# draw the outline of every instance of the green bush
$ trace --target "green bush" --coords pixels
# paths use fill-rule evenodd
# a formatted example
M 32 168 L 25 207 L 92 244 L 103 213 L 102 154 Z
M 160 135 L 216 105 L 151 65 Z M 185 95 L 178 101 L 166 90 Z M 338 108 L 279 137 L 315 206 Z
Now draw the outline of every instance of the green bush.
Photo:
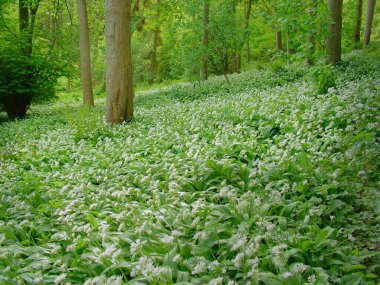
M 329 88 L 332 88 L 336 86 L 337 73 L 336 72 L 331 65 L 320 65 L 322 66 L 317 66 L 311 69 L 311 76 L 313 83 L 315 91 L 319 94 L 325 94 L 327 93 Z
M 57 61 L 52 59 L 48 60 L 42 56 L 33 56 L 30 58 L 22 55 L 12 49 L 2 49 L 0 52 L 0 109 L 6 112 L 10 118 L 24 118 L 29 107 L 34 102 L 41 102 L 46 101 L 55 97 L 55 86 L 57 78 L 60 77 L 61 69 L 57 67 Z

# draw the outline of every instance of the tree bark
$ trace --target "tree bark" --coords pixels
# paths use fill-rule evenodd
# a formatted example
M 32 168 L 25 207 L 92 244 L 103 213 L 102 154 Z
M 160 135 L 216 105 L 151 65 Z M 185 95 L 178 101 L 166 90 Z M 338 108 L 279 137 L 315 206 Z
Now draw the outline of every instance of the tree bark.
M 252 4 L 252 0 L 247 0 L 247 8 L 245 20 L 245 32 L 246 50 L 246 57 L 247 63 L 249 63 L 251 59 L 250 43 L 250 36 L 249 25 L 251 12 Z
M 318 1 L 315 1 L 313 7 L 312 6 L 309 14 L 311 19 L 311 25 L 308 38 L 308 42 L 307 59 L 307 65 L 310 66 L 314 65 L 314 57 L 316 45 L 316 20 L 318 8 Z
M 373 19 L 376 0 L 367 0 L 367 5 L 366 16 L 365 25 L 364 38 L 364 42 L 363 40 L 364 47 L 368 45 L 370 43 L 371 31 Z
M 120 124 L 133 118 L 133 91 L 132 68 L 131 43 L 131 0 L 106 0 L 106 77 L 106 90 L 107 94 L 106 105 L 106 122 L 112 124 Z
M 362 12 L 363 0 L 357 0 L 356 15 L 355 23 L 354 28 L 354 37 L 353 35 L 354 42 L 359 42 L 360 40 L 361 22 L 362 16 Z
M 328 63 L 335 64 L 341 60 L 341 47 L 342 25 L 342 10 L 343 0 L 328 0 L 328 6 L 332 22 L 329 26 L 329 34 L 327 38 L 327 54 L 328 58 L 327 59 Z
M 276 31 L 276 42 L 277 52 L 280 52 L 283 48 L 282 38 L 282 34 L 281 31 Z
M 207 80 L 208 78 L 208 55 L 209 35 L 209 19 L 210 7 L 209 0 L 204 0 L 203 15 L 203 39 L 202 41 L 203 51 L 201 59 L 201 67 L 200 74 L 201 80 Z
M 29 16 L 29 6 L 26 0 L 19 0 L 19 27 L 20 37 L 22 41 L 21 44 L 22 48 L 21 49 L 22 54 L 27 57 L 30 57 L 32 53 L 32 46 L 30 41 L 31 35 L 30 37 Z
M 155 17 L 156 22 L 155 24 L 155 28 L 153 32 L 153 37 L 152 50 L 150 54 L 150 58 L 151 62 L 150 67 L 151 75 L 150 82 L 148 83 L 152 84 L 154 83 L 156 78 L 158 65 L 157 58 L 157 47 L 158 49 L 160 31 L 158 22 L 160 17 L 160 9 L 159 4 L 160 6 L 160 0 L 157 0 L 156 4 L 157 6 L 157 11 Z
M 78 18 L 79 22 L 80 42 L 80 51 L 81 73 L 82 85 L 83 97 L 83 101 L 84 105 L 92 107 L 94 106 L 94 102 L 92 84 L 91 67 L 90 52 L 89 33 L 88 24 L 87 9 L 86 0 L 77 0 Z
M 287 60 L 288 65 L 290 62 L 290 48 L 289 39 L 290 41 L 289 37 L 289 33 L 290 32 L 286 31 L 286 44 Z

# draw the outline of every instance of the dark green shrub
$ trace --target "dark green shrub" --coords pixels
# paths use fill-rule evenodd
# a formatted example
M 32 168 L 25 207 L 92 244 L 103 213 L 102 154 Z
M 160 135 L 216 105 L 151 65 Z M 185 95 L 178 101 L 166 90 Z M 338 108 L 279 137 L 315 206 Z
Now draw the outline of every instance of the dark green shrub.
M 56 83 L 57 78 L 61 75 L 61 68 L 57 67 L 57 62 L 53 59 L 48 60 L 41 56 L 33 56 L 30 58 L 22 55 L 13 49 L 2 49 L 0 52 L 0 109 L 6 112 L 10 118 L 24 118 L 30 105 L 34 102 L 40 102 L 48 100 L 55 97 L 55 92 L 54 88 Z
M 320 65 L 322 66 L 317 66 L 311 69 L 311 76 L 315 91 L 319 94 L 325 94 L 327 93 L 329 88 L 332 88 L 336 86 L 337 73 L 331 65 Z

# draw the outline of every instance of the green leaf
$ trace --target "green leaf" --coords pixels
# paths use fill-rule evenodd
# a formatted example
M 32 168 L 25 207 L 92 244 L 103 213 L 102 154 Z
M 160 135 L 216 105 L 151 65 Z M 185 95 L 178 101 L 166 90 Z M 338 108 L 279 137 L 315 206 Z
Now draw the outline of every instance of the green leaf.
M 98 222 L 96 218 L 90 213 L 87 216 L 87 220 L 88 220 L 91 226 L 94 230 L 97 230 L 98 228 Z
M 360 272 L 356 272 L 351 274 L 343 276 L 341 280 L 341 284 L 344 285 L 359 285 L 364 276 L 364 273 Z

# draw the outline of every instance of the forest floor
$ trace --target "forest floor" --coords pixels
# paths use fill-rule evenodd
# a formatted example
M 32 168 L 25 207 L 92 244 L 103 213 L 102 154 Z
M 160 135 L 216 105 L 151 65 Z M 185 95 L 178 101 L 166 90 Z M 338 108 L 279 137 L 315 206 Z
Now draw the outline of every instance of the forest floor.
M 33 106 L 27 119 L 0 123 L 0 284 L 282 284 L 377 284 L 380 280 L 380 204 L 379 181 L 380 53 L 375 49 L 347 54 L 337 69 L 319 66 L 310 70 L 298 65 L 283 66 L 275 65 L 231 76 L 229 84 L 217 76 L 203 83 L 183 84 L 144 92 L 136 96 L 135 120 L 127 124 L 112 127 L 103 125 L 104 100 L 100 100 L 94 109 L 89 110 L 71 102 Z

